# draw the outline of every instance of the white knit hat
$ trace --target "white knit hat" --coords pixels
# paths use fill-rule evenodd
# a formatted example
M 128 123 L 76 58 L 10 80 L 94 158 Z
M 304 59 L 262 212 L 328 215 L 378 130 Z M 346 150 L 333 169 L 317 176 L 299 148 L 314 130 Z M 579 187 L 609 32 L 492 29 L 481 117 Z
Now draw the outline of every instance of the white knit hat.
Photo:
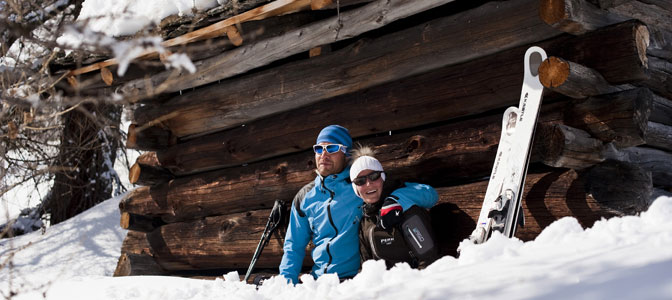
M 380 162 L 375 158 L 371 156 L 359 156 L 352 165 L 350 171 L 350 177 L 351 181 L 357 177 L 361 171 L 365 170 L 380 171 L 384 171 Z M 353 191 L 354 189 L 355 194 L 361 198 L 354 183 L 352 183 Z M 386 178 L 384 172 L 381 175 L 384 182 Z

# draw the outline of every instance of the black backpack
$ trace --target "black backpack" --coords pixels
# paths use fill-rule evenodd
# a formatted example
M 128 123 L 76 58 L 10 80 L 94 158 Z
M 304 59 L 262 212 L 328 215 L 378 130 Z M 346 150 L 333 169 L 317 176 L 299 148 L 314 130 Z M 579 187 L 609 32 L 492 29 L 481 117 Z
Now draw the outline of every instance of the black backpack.
M 373 258 L 385 260 L 389 268 L 399 262 L 405 262 L 414 268 L 427 266 L 439 258 L 439 249 L 435 237 L 431 228 L 431 223 L 429 214 L 427 210 L 414 205 L 404 212 L 402 222 L 389 231 L 379 228 L 375 226 L 371 226 L 365 233 L 367 242 L 369 240 Z

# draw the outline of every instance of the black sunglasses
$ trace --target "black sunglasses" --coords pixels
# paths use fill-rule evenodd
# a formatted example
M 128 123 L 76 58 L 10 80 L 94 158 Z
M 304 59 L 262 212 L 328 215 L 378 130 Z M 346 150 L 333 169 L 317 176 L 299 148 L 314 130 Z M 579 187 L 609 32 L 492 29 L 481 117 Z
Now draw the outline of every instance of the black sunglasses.
M 353 180 L 352 181 L 355 185 L 360 186 L 361 186 L 367 183 L 367 177 L 369 181 L 373 182 L 379 179 L 380 178 L 383 171 L 376 171 L 364 176 L 357 177 Z

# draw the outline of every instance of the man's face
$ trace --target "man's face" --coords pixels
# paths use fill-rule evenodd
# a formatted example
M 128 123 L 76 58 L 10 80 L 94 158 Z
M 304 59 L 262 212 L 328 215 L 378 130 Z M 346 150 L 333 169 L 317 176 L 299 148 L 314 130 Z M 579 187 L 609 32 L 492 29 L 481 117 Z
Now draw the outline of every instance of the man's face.
M 324 150 L 321 154 L 315 153 L 316 166 L 319 174 L 325 177 L 329 175 L 336 174 L 340 173 L 345 168 L 346 160 L 345 154 L 341 150 L 334 153 L 328 153 Z M 332 143 L 322 142 L 317 145 L 327 145 Z

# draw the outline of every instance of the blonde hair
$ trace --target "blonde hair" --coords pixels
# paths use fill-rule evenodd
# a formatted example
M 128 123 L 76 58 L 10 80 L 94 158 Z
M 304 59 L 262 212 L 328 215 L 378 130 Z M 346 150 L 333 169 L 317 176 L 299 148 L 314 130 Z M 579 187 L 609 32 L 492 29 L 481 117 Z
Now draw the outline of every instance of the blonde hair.
M 376 152 L 373 150 L 371 146 L 363 146 L 359 143 L 357 143 L 357 148 L 352 150 L 351 154 L 352 156 L 352 160 L 353 162 L 358 158 L 362 156 L 366 156 L 375 157 Z

